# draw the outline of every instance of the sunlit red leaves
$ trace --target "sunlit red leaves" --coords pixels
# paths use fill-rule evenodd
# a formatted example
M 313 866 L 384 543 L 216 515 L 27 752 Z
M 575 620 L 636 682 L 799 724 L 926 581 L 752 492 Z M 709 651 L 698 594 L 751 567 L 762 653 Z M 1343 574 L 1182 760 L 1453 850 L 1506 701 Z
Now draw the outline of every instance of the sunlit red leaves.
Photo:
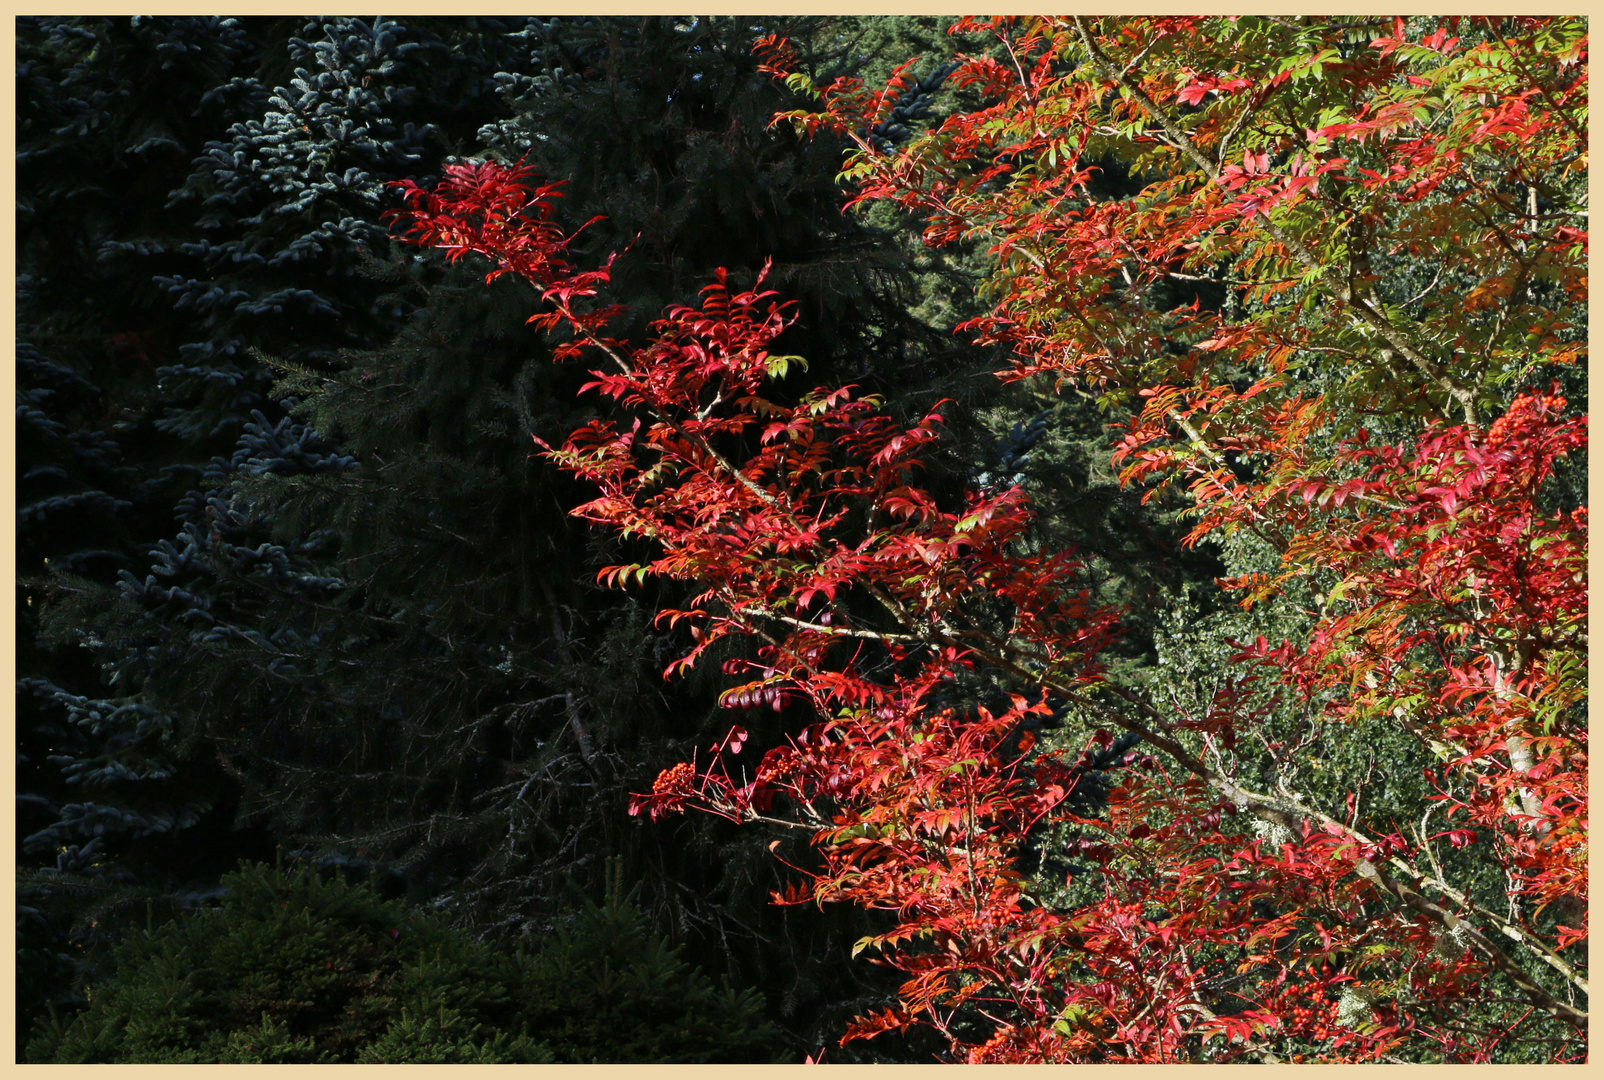
M 1446 24 L 1412 41 L 1403 20 L 1377 25 L 1367 51 L 1313 22 L 1279 31 L 1292 52 L 1240 50 L 1226 20 L 1057 20 L 965 19 L 953 28 L 987 43 L 953 78 L 982 101 L 903 150 L 864 143 L 846 171 L 861 201 L 888 200 L 925 217 L 928 244 L 982 237 L 999 261 L 996 310 L 967 327 L 1016 349 L 1015 377 L 1049 373 L 1140 404 L 1114 454 L 1126 483 L 1186 489 L 1197 510 L 1192 542 L 1247 530 L 1286 556 L 1283 569 L 1223 583 L 1261 598 L 1291 577 L 1322 574 L 1328 601 L 1307 646 L 1249 649 L 1249 654 L 1302 691 L 1336 693 L 1334 712 L 1391 715 L 1424 737 L 1456 746 L 1445 768 L 1458 781 L 1443 808 L 1478 824 L 1444 832 L 1450 845 L 1487 845 L 1538 901 L 1585 896 L 1579 843 L 1585 821 L 1585 740 L 1575 720 L 1582 686 L 1575 658 L 1585 609 L 1585 515 L 1543 516 L 1536 495 L 1554 458 L 1582 444 L 1583 422 L 1522 396 L 1491 432 L 1427 424 L 1414 445 L 1368 447 L 1353 423 L 1366 412 L 1464 410 L 1497 365 L 1575 362 L 1585 347 L 1561 333 L 1509 338 L 1510 315 L 1542 250 L 1545 277 L 1574 299 L 1585 296 L 1585 229 L 1556 214 L 1522 213 L 1491 177 L 1533 185 L 1585 163 L 1585 39 L 1543 19 L 1481 20 L 1471 48 Z M 1369 884 L 1354 873 L 1356 860 L 1419 856 L 1390 828 L 1362 841 L 1340 826 L 1309 827 L 1224 861 L 1279 898 L 1334 905 L 1318 934 L 1332 954 L 1393 937 L 1392 961 L 1409 964 L 1409 919 L 1350 921 Z M 1288 968 L 1283 995 L 1261 993 L 1263 1032 L 1298 1029 L 1344 1056 L 1374 1055 L 1413 1031 L 1465 1061 L 1486 1053 L 1497 1037 L 1448 1034 L 1379 1002 L 1360 1033 L 1339 1022 L 1335 1002 L 1315 1000 L 1350 977 L 1335 966 L 1326 982 Z M 1432 258 L 1470 282 L 1388 326 L 1366 248 Z M 1092 193 L 1097 176 L 1082 160 L 1120 139 L 1151 178 L 1136 199 Z M 1230 276 L 1250 317 L 1191 306 L 1154 311 L 1150 298 L 1181 282 Z M 1078 1054 L 1110 1054 L 1110 1038 L 1159 1060 L 1172 1050 L 1125 1020 L 1117 1036 L 1069 1025 Z M 975 1060 L 1051 1059 L 1026 1024 L 1000 1026 Z M 862 130 L 867 96 L 825 89 L 813 129 Z M 1445 1001 L 1475 986 L 1478 960 L 1463 972 L 1432 960 L 1419 993 Z M 1312 395 L 1298 371 L 1322 354 L 1346 357 L 1337 400 Z M 1420 351 L 1401 372 L 1385 351 L 1440 341 L 1440 376 Z M 1086 36 L 1107 60 L 1098 77 L 1061 77 L 1086 62 Z M 1247 1043 L 1256 1030 L 1249 1021 L 1214 1019 L 1209 1029 Z M 1225 703 L 1213 719 L 1222 736 L 1252 722 Z M 1137 90 L 1195 111 L 1162 117 L 1137 100 Z M 1158 833 L 1143 819 L 1128 834 L 1149 847 Z M 1243 369 L 1267 375 L 1244 386 Z
M 1338 718 L 1397 711 L 1420 737 L 1456 748 L 1445 768 L 1463 778 L 1470 794 L 1441 797 L 1449 815 L 1481 829 L 1458 828 L 1444 834 L 1453 846 L 1488 843 L 1519 890 L 1541 904 L 1586 898 L 1586 729 L 1579 709 L 1585 689 L 1586 511 L 1544 512 L 1539 495 L 1559 459 L 1586 446 L 1585 418 L 1566 417 L 1563 398 L 1533 393 L 1520 396 L 1485 436 L 1464 427 L 1436 427 L 1410 449 L 1351 441 L 1332 465 L 1351 477 L 1341 481 L 1326 477 L 1260 489 L 1236 512 L 1246 519 L 1277 499 L 1299 498 L 1316 512 L 1298 522 L 1299 534 L 1288 548 L 1294 574 L 1316 566 L 1334 576 L 1330 605 L 1303 649 L 1259 643 L 1248 651 L 1306 694 L 1337 692 L 1327 707 Z M 1567 942 L 1581 939 L 1580 929 L 1564 933 Z
M 542 324 L 567 333 L 558 353 L 603 361 L 589 386 L 636 417 L 587 425 L 548 457 L 599 488 L 579 515 L 652 545 L 642 561 L 602 571 L 612 585 L 656 575 L 693 583 L 700 593 L 662 618 L 691 629 L 690 663 L 729 635 L 754 639 L 720 705 L 803 718 L 752 767 L 746 729 L 734 726 L 701 766 L 674 765 L 630 809 L 654 817 L 692 807 L 737 821 L 786 821 L 809 830 L 821 864 L 779 902 L 845 902 L 896 913 L 896 927 L 860 946 L 909 976 L 897 1006 L 858 1020 L 847 1038 L 927 1024 L 948 1035 L 955 1057 L 976 1061 L 1148 1061 L 1249 1058 L 1293 1038 L 1330 1060 L 1372 1060 L 1406 1037 L 1432 1040 L 1461 1060 L 1484 1060 L 1497 1039 L 1437 1023 L 1456 999 L 1485 994 L 1486 959 L 1444 937 L 1443 926 L 1395 904 L 1361 866 L 1422 856 L 1392 822 L 1364 828 L 1287 812 L 1253 836 L 1199 774 L 1173 780 L 1159 758 L 1132 752 L 1100 818 L 1069 811 L 1090 762 L 1044 752 L 1028 726 L 1046 699 L 1017 697 L 1003 710 L 953 708 L 936 691 L 967 667 L 998 663 L 1064 690 L 1097 682 L 1116 616 L 1093 605 L 1074 558 L 1023 547 L 1031 511 L 1018 490 L 977 491 L 954 507 L 919 486 L 920 457 L 941 435 L 940 406 L 906 427 L 848 388 L 823 388 L 785 405 L 762 396 L 791 360 L 769 352 L 792 315 L 760 282 L 739 292 L 721 274 L 696 307 L 671 308 L 638 348 L 602 337 L 610 310 L 593 306 L 608 273 L 574 268 L 548 210 L 553 189 L 525 193 L 522 169 L 456 165 L 436 192 L 407 188 L 412 239 L 529 279 L 551 307 Z M 1585 445 L 1585 423 L 1552 396 L 1522 395 L 1493 426 L 1426 424 L 1400 445 L 1375 445 L 1351 424 L 1366 408 L 1427 411 L 1427 382 L 1390 372 L 1349 318 L 1363 271 L 1338 289 L 1266 223 L 1277 218 L 1327 257 L 1357 221 L 1411 256 L 1440 247 L 1478 282 L 1458 307 L 1427 307 L 1428 337 L 1455 344 L 1448 366 L 1483 354 L 1481 336 L 1524 278 L 1510 252 L 1546 251 L 1546 275 L 1572 296 L 1585 290 L 1585 228 L 1521 220 L 1494 226 L 1500 193 L 1468 176 L 1474 154 L 1529 154 L 1531 168 L 1573 168 L 1562 114 L 1585 100 L 1585 69 L 1541 104 L 1483 49 L 1457 50 L 1444 33 L 1401 44 L 1401 25 L 1367 53 L 1340 60 L 1319 40 L 1298 58 L 1242 55 L 1218 22 L 1186 18 L 1093 23 L 1102 51 L 1126 58 L 1155 101 L 1193 106 L 1195 145 L 1212 154 L 1234 129 L 1243 137 L 1215 175 L 1196 167 L 1137 100 L 1106 79 L 1062 77 L 1079 31 L 1059 20 L 965 20 L 1003 50 L 969 59 L 954 80 L 991 99 L 912 148 L 882 153 L 863 137 L 908 84 L 904 67 L 883 93 L 846 81 L 820 88 L 823 111 L 792 118 L 859 139 L 857 200 L 887 199 L 926 216 L 929 243 L 984 236 L 1000 261 L 998 309 L 969 327 L 1018 351 L 1013 377 L 1051 373 L 1135 404 L 1113 453 L 1127 484 L 1186 490 L 1195 508 L 1193 542 L 1247 529 L 1285 556 L 1281 570 L 1221 583 L 1254 598 L 1296 575 L 1330 579 L 1309 641 L 1245 647 L 1242 672 L 1204 713 L 1173 728 L 1229 747 L 1257 724 L 1250 669 L 1330 700 L 1334 718 L 1386 715 L 1444 748 L 1437 843 L 1488 852 L 1537 905 L 1585 899 L 1586 743 L 1577 719 L 1585 685 L 1585 513 L 1545 513 L 1538 494 L 1558 458 Z M 1064 912 L 1037 903 L 1018 863 L 1045 823 L 1072 830 L 1068 856 L 1093 867 L 1104 895 Z M 1155 177 L 1138 198 L 1086 199 L 1096 171 L 1077 158 L 1125 130 Z M 1225 267 L 1251 317 L 1191 302 L 1155 313 L 1154 291 Z M 1340 353 L 1382 388 L 1338 400 L 1313 394 L 1299 372 L 1311 353 Z M 1551 360 L 1582 355 L 1559 321 L 1527 310 L 1532 347 Z M 1334 122 L 1250 123 L 1319 92 Z M 989 1018 L 978 1042 L 960 1036 L 959 1014 Z M 1415 1003 L 1375 991 L 1385 967 Z M 768 41 L 769 68 L 783 74 L 787 47 Z M 1556 948 L 1581 939 L 1580 923 L 1561 925 Z M 1450 179 L 1470 186 L 1446 205 L 1438 193 Z

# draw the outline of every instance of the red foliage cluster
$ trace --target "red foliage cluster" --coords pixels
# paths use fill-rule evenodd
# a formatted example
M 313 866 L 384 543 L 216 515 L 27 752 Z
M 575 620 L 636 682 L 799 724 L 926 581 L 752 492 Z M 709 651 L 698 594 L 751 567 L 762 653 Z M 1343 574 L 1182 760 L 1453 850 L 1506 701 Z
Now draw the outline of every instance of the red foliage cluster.
M 1128 392 L 1138 409 L 1115 452 L 1129 482 L 1187 486 L 1198 510 L 1194 539 L 1250 529 L 1281 553 L 1284 573 L 1222 582 L 1252 601 L 1313 566 L 1334 579 L 1307 643 L 1245 646 L 1239 679 L 1201 716 L 1170 715 L 1107 680 L 1098 659 L 1119 614 L 1093 606 L 1072 554 L 1031 552 L 1021 541 L 1030 511 L 1019 490 L 975 492 L 950 509 L 917 483 L 922 452 L 941 435 L 939 410 L 904 428 L 850 388 L 819 389 L 788 405 L 762 394 L 798 360 L 770 351 L 792 316 L 761 283 L 735 292 L 721 272 L 696 308 L 671 308 L 639 348 L 605 338 L 607 271 L 571 267 L 548 209 L 552 187 L 526 194 L 521 167 L 457 166 L 433 193 L 407 187 L 409 238 L 529 279 L 550 306 L 534 319 L 569 333 L 558 354 L 604 360 L 589 385 L 636 417 L 626 426 L 598 419 L 547 456 L 600 489 L 576 514 L 654 545 L 652 560 L 601 571 L 613 585 L 652 575 L 695 583 L 696 597 L 661 618 L 688 626 L 694 645 L 677 669 L 730 635 L 754 640 L 755 659 L 728 661 L 725 705 L 812 717 L 746 770 L 748 732 L 735 725 L 702 765 L 675 764 L 630 809 L 653 817 L 687 808 L 807 830 L 822 864 L 779 903 L 843 901 L 896 914 L 894 929 L 858 944 L 907 976 L 895 1007 L 858 1020 L 847 1040 L 924 1023 L 947 1035 L 956 1059 L 972 1061 L 1379 1060 L 1407 1042 L 1436 1046 L 1447 1060 L 1487 1060 L 1526 1010 L 1561 1022 L 1553 1058 L 1573 1056 L 1586 1014 L 1534 980 L 1524 964 L 1541 963 L 1586 990 L 1565 951 L 1586 933 L 1575 918 L 1549 940 L 1522 920 L 1477 906 L 1444 877 L 1431 845 L 1482 845 L 1536 904 L 1586 904 L 1585 513 L 1545 512 L 1540 492 L 1558 459 L 1585 446 L 1585 426 L 1556 395 L 1522 394 L 1488 431 L 1478 418 L 1487 403 L 1367 295 L 1364 276 L 1298 266 L 1316 241 L 1286 217 L 1337 180 L 1412 205 L 1453 172 L 1465 141 L 1498 151 L 1529 130 L 1532 95 L 1500 86 L 1474 126 L 1453 114 L 1447 143 L 1372 98 L 1304 137 L 1309 151 L 1289 156 L 1248 145 L 1236 166 L 1201 161 L 1150 185 L 1142 200 L 1083 201 L 1094 108 L 1164 131 L 1160 101 L 1264 103 L 1310 71 L 1347 64 L 1367 93 L 1404 71 L 1400 57 L 1453 54 L 1453 40 L 1382 38 L 1362 65 L 1317 48 L 1273 74 L 1245 69 L 1204 21 L 1168 18 L 1092 32 L 1083 21 L 965 21 L 958 29 L 994 32 L 1013 58 L 970 57 L 958 76 L 997 102 L 949 121 L 922 151 L 882 155 L 867 146 L 851 169 L 863 198 L 893 198 L 929 217 L 931 242 L 986 230 L 1013 288 L 979 330 L 1020 350 L 1014 378 L 1042 371 Z M 1390 714 L 1439 753 L 1440 831 L 1371 825 L 1287 790 L 1256 793 L 1219 764 L 1218 750 L 1254 727 L 1247 689 L 1264 674 L 1343 719 Z M 1374 365 L 1420 361 L 1437 382 L 1373 381 L 1367 406 L 1413 400 L 1432 386 L 1467 422 L 1426 424 L 1412 443 L 1377 446 L 1360 430 L 1324 445 L 1352 400 L 1289 390 L 1288 363 L 1338 332 L 1272 302 L 1283 287 L 1255 284 L 1262 313 L 1236 321 L 1193 305 L 1168 312 L 1164 334 L 1194 341 L 1183 357 L 1154 361 L 1152 318 L 1130 307 L 1129 289 L 1231 258 L 1240 271 L 1324 292 L 1345 335 L 1358 328 L 1390 349 Z M 1060 909 L 1019 868 L 1031 844 L 1061 844 L 1098 886 Z M 884 94 L 836 84 L 804 128 L 862 131 L 894 101 L 902 70 Z M 1107 724 L 1079 756 L 1044 748 L 1031 726 L 1066 701 Z M 960 707 L 956 684 L 984 665 L 1035 689 L 997 708 Z M 1496 1001 L 1495 979 L 1521 999 L 1507 1025 L 1473 1028 L 1455 1022 L 1459 1003 Z M 1145 81 L 1109 61 L 1116 48 L 1171 60 Z M 1112 777 L 1105 808 L 1083 815 L 1074 793 L 1095 772 Z M 1065 80 L 1055 58 L 1078 46 L 1107 77 Z M 1320 149 L 1345 138 L 1385 148 L 1361 167 Z M 1225 356 L 1271 371 L 1246 387 L 1215 370 Z M 1144 749 L 1107 762 L 1112 728 L 1141 735 Z M 1152 143 L 1208 148 L 1220 127 Z M 1532 332 L 1551 355 L 1570 348 L 1552 324 Z M 1573 239 L 1529 233 L 1527 251 Z M 1227 455 L 1261 463 L 1246 480 Z M 766 42 L 777 70 L 787 61 L 783 43 Z M 1488 91 L 1474 72 L 1454 86 Z M 1025 133 L 999 153 L 998 132 Z
M 1271 485 L 1259 493 L 1261 507 L 1276 505 L 1299 532 L 1292 546 L 1323 562 L 1341 578 L 1343 611 L 1319 620 L 1305 647 L 1258 645 L 1249 652 L 1307 695 L 1339 690 L 1329 709 L 1340 718 L 1390 712 L 1446 751 L 1447 772 L 1471 774 L 1470 798 L 1442 796 L 1446 815 L 1499 833 L 1498 853 L 1515 892 L 1529 894 L 1540 908 L 1563 898 L 1586 901 L 1586 745 L 1578 711 L 1583 701 L 1586 618 L 1586 507 L 1563 513 L 1542 513 L 1539 493 L 1558 459 L 1586 447 L 1585 420 L 1564 416 L 1564 398 L 1533 393 L 1520 396 L 1485 436 L 1464 426 L 1433 428 L 1413 447 L 1371 447 L 1363 435 L 1344 446 L 1335 461 L 1357 475 L 1341 482 L 1320 477 Z M 1585 938 L 1585 926 L 1560 924 L 1557 948 Z M 1460 845 L 1475 833 L 1454 829 L 1442 834 Z M 1269 583 L 1233 583 L 1262 593 Z M 1350 499 L 1349 513 L 1335 513 Z

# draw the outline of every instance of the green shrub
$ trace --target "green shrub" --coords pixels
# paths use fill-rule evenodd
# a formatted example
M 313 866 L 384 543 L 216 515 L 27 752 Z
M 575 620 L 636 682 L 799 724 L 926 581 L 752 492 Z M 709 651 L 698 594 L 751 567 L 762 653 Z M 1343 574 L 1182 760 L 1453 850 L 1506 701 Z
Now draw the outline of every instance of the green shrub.
M 716 988 L 708 977 L 681 959 L 680 950 L 652 934 L 642 913 L 622 894 L 614 868 L 604 905 L 586 904 L 531 962 L 523 978 L 520 1015 L 561 1063 L 745 1063 L 776 1060 L 777 1032 L 761 1017 L 761 1000 L 755 993 Z
M 131 936 L 118 947 L 115 975 L 89 991 L 89 1007 L 71 1018 L 52 1017 L 38 1026 L 27 1052 L 33 1062 L 202 1063 L 468 1063 L 578 1061 L 749 1061 L 772 1056 L 773 1029 L 762 1023 L 755 995 L 721 991 L 648 931 L 641 913 L 613 889 L 606 905 L 587 905 L 565 930 L 529 959 L 500 955 L 423 912 L 378 897 L 370 887 L 257 865 L 226 876 L 222 905 Z

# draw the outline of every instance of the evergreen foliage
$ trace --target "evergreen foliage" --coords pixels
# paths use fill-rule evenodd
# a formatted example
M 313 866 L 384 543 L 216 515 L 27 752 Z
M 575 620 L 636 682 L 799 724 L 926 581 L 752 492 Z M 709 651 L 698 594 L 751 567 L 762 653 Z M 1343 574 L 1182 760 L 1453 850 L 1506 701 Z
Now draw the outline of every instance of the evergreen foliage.
M 707 978 L 647 929 L 642 915 L 614 888 L 605 905 L 588 904 L 572 915 L 572 927 L 529 958 L 497 953 L 433 916 L 380 896 L 372 886 L 303 870 L 287 873 L 256 864 L 224 877 L 221 903 L 160 926 L 131 932 L 117 951 L 116 974 L 90 990 L 88 1008 L 74 1017 L 44 1022 L 28 1048 L 31 1061 L 90 1063 L 463 1063 L 756 1060 L 767 1055 L 773 1034 L 757 1017 L 761 1004 L 751 993 L 717 992 Z
M 379 1048 L 399 1062 L 428 1047 L 431 1033 L 451 1045 L 461 1060 L 538 1057 L 529 1040 L 490 1039 L 474 1026 L 505 1022 L 512 1016 L 505 963 L 438 921 L 378 898 L 370 889 L 305 873 L 284 873 L 258 865 L 225 877 L 221 905 L 154 928 L 130 932 L 117 951 L 116 975 L 89 990 L 89 1008 L 71 1020 L 47 1025 L 28 1047 L 31 1060 L 77 1062 L 352 1062 Z M 419 1017 L 439 1017 L 434 1033 Z
M 622 888 L 619 861 L 610 862 L 604 903 L 587 902 L 568 916 L 532 959 L 519 989 L 521 1014 L 559 1062 L 582 1063 L 624 1062 L 641 1064 L 705 1062 L 748 1063 L 777 1060 L 778 1031 L 762 1018 L 762 998 L 752 992 L 716 987 L 708 977 L 681 958 L 682 950 L 652 932 L 643 914 Z
M 181 321 L 150 281 L 186 220 L 163 205 L 222 106 L 206 94 L 253 60 L 253 47 L 238 22 L 216 19 L 24 19 L 18 22 L 18 407 L 19 551 L 18 659 L 19 1023 L 25 1028 L 48 999 L 70 1000 L 72 982 L 104 955 L 106 927 L 152 896 L 164 909 L 206 891 L 242 844 L 228 835 L 234 814 L 228 781 L 195 745 L 178 741 L 170 715 L 129 698 L 121 685 L 108 692 L 87 651 L 40 640 L 40 618 L 60 601 L 92 591 L 141 562 L 141 544 L 169 529 L 172 505 L 196 473 L 182 445 L 153 425 L 163 408 L 156 370 Z M 220 840 L 231 849 L 221 863 L 208 860 Z
M 467 20 L 453 29 L 454 52 L 426 30 L 413 42 L 393 24 L 357 20 L 28 18 L 19 20 L 19 442 L 21 603 L 19 607 L 19 839 L 24 855 L 22 1024 L 49 998 L 67 1002 L 103 951 L 111 898 L 150 895 L 165 908 L 211 886 L 236 855 L 254 852 L 261 836 L 234 830 L 238 786 L 213 751 L 195 738 L 194 706 L 165 707 L 142 685 L 143 671 L 174 658 L 141 639 L 124 665 L 93 631 L 94 616 L 119 571 L 143 578 L 171 576 L 198 539 L 169 543 L 174 515 L 211 536 L 205 513 L 218 509 L 214 457 L 227 461 L 250 424 L 274 429 L 283 411 L 264 395 L 269 375 L 247 350 L 268 345 L 313 358 L 348 344 L 376 344 L 394 330 L 372 303 L 372 284 L 339 261 L 383 229 L 372 221 L 384 182 L 417 158 L 423 140 L 473 132 L 494 65 L 470 39 L 499 34 L 501 23 Z M 424 45 L 456 61 L 436 79 L 393 61 Z M 181 588 L 164 601 L 175 615 L 203 625 L 212 599 Z M 420 105 L 386 78 L 399 70 L 425 87 Z M 392 126 L 385 108 L 406 102 L 418 122 Z M 153 773 L 135 761 L 156 755 L 167 763 Z M 284 559 L 261 549 L 264 565 Z M 40 631 L 47 610 L 56 629 Z

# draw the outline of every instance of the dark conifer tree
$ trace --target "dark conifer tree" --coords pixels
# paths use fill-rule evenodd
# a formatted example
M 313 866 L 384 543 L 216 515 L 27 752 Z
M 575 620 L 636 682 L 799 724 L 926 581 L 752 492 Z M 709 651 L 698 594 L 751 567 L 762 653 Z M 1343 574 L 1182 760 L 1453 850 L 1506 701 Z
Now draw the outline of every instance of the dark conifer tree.
M 239 22 L 219 19 L 24 19 L 18 20 L 18 661 L 19 1023 L 23 1031 L 45 1001 L 70 994 L 71 981 L 105 953 L 105 927 L 147 897 L 191 894 L 228 865 L 193 857 L 225 844 L 196 842 L 195 829 L 228 831 L 233 819 L 227 779 L 182 739 L 166 714 L 127 698 L 124 686 L 107 685 L 80 639 L 58 645 L 39 638 L 39 620 L 62 600 L 92 592 L 143 560 L 142 544 L 171 530 L 171 506 L 196 477 L 195 452 L 154 424 L 165 409 L 158 370 L 184 323 L 150 279 L 173 260 L 189 223 L 166 206 L 167 192 L 183 180 L 191 155 L 228 112 L 214 91 L 257 61 L 259 52 Z
M 252 349 L 270 348 L 313 361 L 343 347 L 378 344 L 394 332 L 398 313 L 377 308 L 375 283 L 350 271 L 360 246 L 376 237 L 384 182 L 445 151 L 484 122 L 499 63 L 484 51 L 507 27 L 495 21 L 460 20 L 449 46 L 430 30 L 357 20 L 32 18 L 19 20 L 19 612 L 19 841 L 23 859 L 20 1020 L 25 1027 L 44 999 L 72 995 L 67 980 L 86 976 L 127 907 L 182 904 L 260 839 L 233 830 L 238 787 L 195 724 L 206 703 L 159 704 L 141 680 L 173 656 L 143 641 L 109 649 L 94 632 L 94 613 L 121 572 L 137 583 L 178 573 L 198 533 L 230 544 L 231 518 L 208 519 L 237 458 L 261 472 L 297 467 L 297 457 L 263 463 L 284 414 Z M 179 588 L 165 602 L 186 625 L 202 625 L 213 598 Z M 261 551 L 256 577 L 299 556 Z M 176 545 L 152 546 L 172 533 L 175 515 L 186 532 Z

